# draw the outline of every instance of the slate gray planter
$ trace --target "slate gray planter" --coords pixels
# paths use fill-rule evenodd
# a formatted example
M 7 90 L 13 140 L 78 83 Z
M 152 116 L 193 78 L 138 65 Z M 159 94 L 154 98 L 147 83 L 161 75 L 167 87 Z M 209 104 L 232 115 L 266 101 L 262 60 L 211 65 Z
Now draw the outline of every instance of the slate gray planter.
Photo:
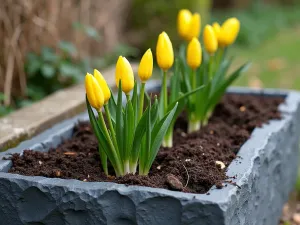
M 57 146 L 63 138 L 70 138 L 75 123 L 79 120 L 85 120 L 89 117 L 84 114 L 59 124 L 39 135 L 0 155 L 0 224 L 7 225 L 29 224 L 58 225 L 68 224 L 75 225 L 93 224 L 100 225 L 104 224 L 115 225 L 177 225 L 181 224 L 188 225 L 277 225 L 280 217 L 283 204 L 287 201 L 289 192 L 293 189 L 297 174 L 298 156 L 298 147 L 300 127 L 300 93 L 292 91 L 264 90 L 263 92 L 268 95 L 286 95 L 286 102 L 279 106 L 284 118 L 280 120 L 272 121 L 268 124 L 254 130 L 251 137 L 241 148 L 239 152 L 240 158 L 232 162 L 227 171 L 227 176 L 236 176 L 235 182 L 238 186 L 229 185 L 221 190 L 212 187 L 208 194 L 191 194 L 153 188 L 121 185 L 119 184 L 95 182 L 89 183 L 76 180 L 66 180 L 54 178 L 32 177 L 6 173 L 11 165 L 10 161 L 1 159 L 8 153 L 22 152 L 23 149 L 32 149 L 40 151 L 46 151 L 51 147 Z M 230 92 L 257 94 L 261 92 L 242 88 L 233 88 Z M 150 88 L 157 87 L 156 83 L 149 83 Z

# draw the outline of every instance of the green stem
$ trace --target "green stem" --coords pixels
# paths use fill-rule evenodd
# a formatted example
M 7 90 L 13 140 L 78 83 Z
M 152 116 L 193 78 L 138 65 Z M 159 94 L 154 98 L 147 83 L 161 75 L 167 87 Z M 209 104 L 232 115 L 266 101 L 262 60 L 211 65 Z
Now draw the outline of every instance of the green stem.
M 192 73 L 192 84 L 193 86 L 192 87 L 194 91 L 197 87 L 196 71 L 197 70 L 193 70 Z
M 106 126 L 102 112 L 98 112 L 99 117 L 99 121 L 104 129 L 104 135 L 105 135 L 109 145 L 112 151 L 113 156 L 115 160 L 115 169 L 114 167 L 117 176 L 123 175 L 123 169 L 121 167 L 121 163 L 111 139 Z
M 127 102 L 130 101 L 130 96 L 131 95 L 127 94 L 126 95 Z
M 214 57 L 212 54 L 209 59 L 209 72 L 208 70 L 209 74 L 209 78 L 212 79 L 213 75 L 213 67 Z
M 169 129 L 167 131 L 166 136 L 165 134 L 164 139 L 162 145 L 164 147 L 169 147 L 169 148 L 173 146 L 173 130 L 174 126 L 172 125 L 170 125 Z
M 142 117 L 144 105 L 144 97 L 145 87 L 145 83 L 143 82 L 141 87 L 140 96 L 140 100 L 139 98 L 140 102 L 139 107 L 140 107 L 139 109 L 138 120 Z
M 164 116 L 167 112 L 168 103 L 167 88 L 167 71 L 163 71 L 163 93 L 164 109 Z
M 189 121 L 188 126 L 188 133 L 190 133 L 200 130 L 201 124 L 201 122 L 199 121 Z
M 191 133 L 195 131 L 200 130 L 201 125 L 201 121 L 198 119 L 197 118 L 195 114 L 195 112 L 194 114 L 193 112 L 189 114 L 188 117 L 189 121 L 188 119 L 188 133 Z
M 221 47 L 218 52 L 217 59 L 216 58 L 217 63 L 217 67 L 219 67 L 220 64 L 224 53 L 224 49 L 225 48 Z
M 110 112 L 108 106 L 108 104 L 105 104 L 104 106 L 107 118 L 110 131 L 112 135 L 113 145 L 114 143 L 115 149 L 116 147 L 118 152 L 119 152 L 118 148 L 118 144 L 117 143 L 115 130 L 113 126 Z M 120 155 L 119 156 L 120 158 Z

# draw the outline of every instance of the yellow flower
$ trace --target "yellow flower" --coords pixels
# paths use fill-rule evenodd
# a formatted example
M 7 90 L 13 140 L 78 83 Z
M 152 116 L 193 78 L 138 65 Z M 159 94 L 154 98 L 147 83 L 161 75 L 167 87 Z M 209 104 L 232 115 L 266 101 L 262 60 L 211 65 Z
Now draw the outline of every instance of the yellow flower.
M 183 9 L 179 11 L 177 19 L 177 27 L 178 33 L 180 37 L 186 40 L 188 39 L 190 29 L 190 25 L 192 18 L 192 14 L 189 10 L 185 9 Z
M 222 24 L 219 39 L 220 46 L 225 47 L 230 45 L 234 43 L 238 35 L 240 28 L 240 21 L 236 18 L 232 18 L 228 19 Z
M 217 51 L 218 47 L 218 41 L 212 26 L 208 25 L 206 25 L 204 29 L 203 38 L 205 48 L 208 53 L 212 55 L 213 54 Z
M 214 22 L 212 25 L 214 32 L 218 40 L 219 40 L 219 38 L 221 30 L 221 26 L 218 24 L 220 23 Z
M 198 68 L 201 64 L 202 60 L 202 52 L 201 45 L 198 39 L 194 37 L 189 43 L 187 49 L 187 64 L 194 70 Z
M 96 79 L 102 90 L 104 97 L 104 104 L 106 104 L 110 98 L 111 97 L 111 93 L 106 81 L 102 75 L 98 70 L 94 69 L 94 76 Z
M 140 62 L 140 64 L 138 70 L 138 74 L 142 82 L 146 82 L 152 75 L 153 67 L 153 57 L 151 49 L 148 49 L 143 56 Z
M 187 32 L 186 40 L 188 41 L 191 41 L 194 37 L 198 38 L 200 34 L 201 26 L 201 18 L 199 13 L 194 13 L 192 17 L 190 22 L 188 34 Z
M 171 68 L 174 62 L 174 54 L 172 44 L 167 33 L 163 32 L 159 35 L 156 49 L 156 54 L 157 62 L 160 68 L 166 71 Z
M 100 111 L 104 103 L 104 96 L 100 86 L 94 76 L 88 73 L 87 72 L 85 79 L 85 87 L 88 100 L 91 106 L 95 108 L 98 111 Z
M 117 87 L 119 87 L 119 82 L 121 79 L 122 83 L 122 91 L 126 94 L 127 94 L 133 89 L 134 85 L 134 77 L 132 68 L 130 64 L 126 58 L 121 56 L 119 56 L 116 66 L 116 71 L 115 75 L 116 83 Z

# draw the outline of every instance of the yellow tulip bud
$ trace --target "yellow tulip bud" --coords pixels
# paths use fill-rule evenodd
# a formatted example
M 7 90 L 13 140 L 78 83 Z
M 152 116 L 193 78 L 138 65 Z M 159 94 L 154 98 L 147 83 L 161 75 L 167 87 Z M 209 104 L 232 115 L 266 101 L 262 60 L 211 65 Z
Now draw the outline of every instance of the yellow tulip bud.
M 194 37 L 189 43 L 187 49 L 187 64 L 194 70 L 198 68 L 201 64 L 202 60 L 202 50 L 201 45 L 198 39 Z
M 111 96 L 111 93 L 106 81 L 103 76 L 98 70 L 94 69 L 94 76 L 96 79 L 102 90 L 104 97 L 104 104 L 106 104 L 109 100 Z
M 218 40 L 219 40 L 219 38 L 221 30 L 221 26 L 218 24 L 220 23 L 214 22 L 212 26 L 215 34 Z
M 143 56 L 140 62 L 140 64 L 138 70 L 138 74 L 142 82 L 143 83 L 147 81 L 152 75 L 153 67 L 153 57 L 151 49 L 148 49 Z
M 208 53 L 212 55 L 213 54 L 217 51 L 218 47 L 218 41 L 212 26 L 208 25 L 206 25 L 204 29 L 203 38 L 205 48 Z
M 91 106 L 95 108 L 98 111 L 100 111 L 104 103 L 104 97 L 103 93 L 99 84 L 94 76 L 88 73 L 87 74 L 85 78 L 85 87 L 88 100 Z
M 222 24 L 219 38 L 219 42 L 222 47 L 225 47 L 230 45 L 234 43 L 238 35 L 240 28 L 240 21 L 236 18 L 231 18 L 229 19 L 228 19 Z
M 117 88 L 119 86 L 119 82 L 121 79 L 122 83 L 122 91 L 126 94 L 127 94 L 133 89 L 134 85 L 134 77 L 132 68 L 130 64 L 126 58 L 121 56 L 119 56 L 116 66 L 116 71 L 115 75 Z
M 192 18 L 192 14 L 189 10 L 185 9 L 183 9 L 179 11 L 177 19 L 177 27 L 178 33 L 180 37 L 186 40 L 188 40 L 190 29 L 190 25 Z
M 174 62 L 174 54 L 172 44 L 167 33 L 163 32 L 159 35 L 156 49 L 156 54 L 157 62 L 160 68 L 166 71 L 171 68 Z
M 192 16 L 189 27 L 189 33 L 188 31 L 186 40 L 191 41 L 194 37 L 198 38 L 200 34 L 201 28 L 201 18 L 199 13 L 196 13 Z

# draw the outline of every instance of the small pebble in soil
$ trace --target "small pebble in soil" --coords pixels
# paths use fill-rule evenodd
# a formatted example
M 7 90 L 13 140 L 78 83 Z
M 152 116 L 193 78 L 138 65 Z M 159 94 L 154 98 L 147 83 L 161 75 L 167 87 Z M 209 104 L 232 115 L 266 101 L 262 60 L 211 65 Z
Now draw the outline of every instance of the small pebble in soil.
M 170 187 L 171 189 L 180 191 L 183 190 L 183 186 L 182 182 L 179 181 L 177 177 L 172 174 L 168 174 L 166 177 L 167 181 L 167 183 Z
M 224 169 L 226 167 L 224 163 L 221 161 L 217 161 L 215 162 L 217 166 L 218 166 L 222 169 Z

